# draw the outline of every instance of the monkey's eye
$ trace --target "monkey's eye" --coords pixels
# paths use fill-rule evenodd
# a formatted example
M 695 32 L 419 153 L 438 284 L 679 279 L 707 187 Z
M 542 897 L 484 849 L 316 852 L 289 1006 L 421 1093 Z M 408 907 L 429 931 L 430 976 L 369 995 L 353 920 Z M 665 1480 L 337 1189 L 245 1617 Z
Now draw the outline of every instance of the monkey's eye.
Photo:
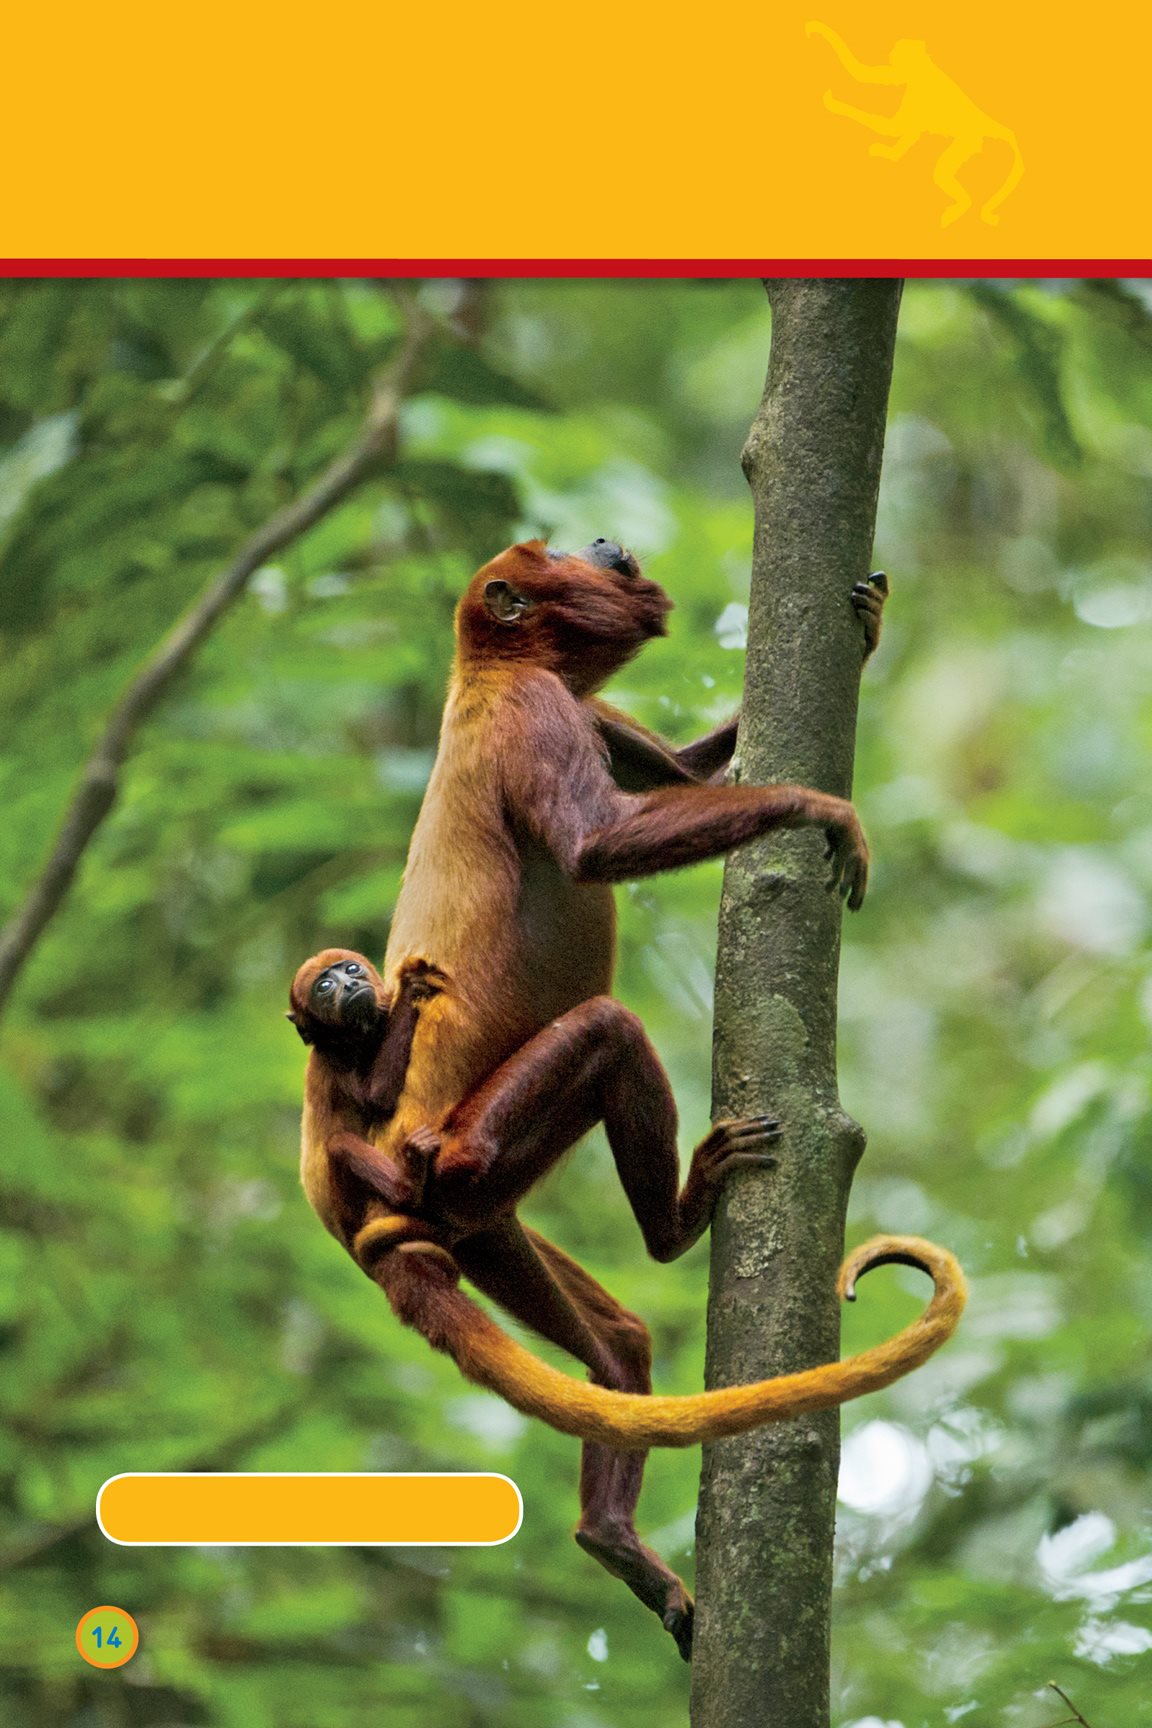
M 364 969 L 359 963 L 352 962 L 347 964 L 346 969 L 347 973 L 351 976 L 357 976 L 361 974 Z
M 331 992 L 335 986 L 334 982 L 331 978 L 323 977 L 318 982 L 316 986 L 317 993 L 323 994 Z

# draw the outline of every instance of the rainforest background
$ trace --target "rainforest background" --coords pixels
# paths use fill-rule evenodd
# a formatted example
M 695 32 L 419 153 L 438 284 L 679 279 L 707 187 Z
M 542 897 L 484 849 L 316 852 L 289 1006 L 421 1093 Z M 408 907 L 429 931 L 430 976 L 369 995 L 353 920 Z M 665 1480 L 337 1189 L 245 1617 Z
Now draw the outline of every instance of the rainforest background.
M 14 910 L 38 873 L 82 762 L 121 687 L 206 581 L 357 434 L 373 377 L 394 352 L 408 293 L 439 325 L 402 412 L 396 457 L 253 578 L 141 731 L 115 807 L 16 987 L 0 1053 L 0 1704 L 20 1728 L 412 1728 L 658 1728 L 686 1717 L 687 1673 L 646 1611 L 572 1545 L 578 1447 L 475 1390 L 398 1324 L 305 1206 L 296 1172 L 303 1051 L 281 1014 L 298 960 L 329 942 L 379 952 L 435 746 L 456 599 L 472 569 L 517 536 L 623 539 L 677 600 L 670 631 L 611 685 L 611 699 L 678 741 L 702 731 L 739 703 L 752 521 L 738 455 L 764 381 L 771 317 L 756 282 L 52 281 L 0 284 L 0 916 Z M 1066 1713 L 1044 1684 L 1057 1679 L 1095 1728 L 1152 1723 L 1152 1279 L 1152 949 L 1152 294 L 1143 282 L 909 283 L 901 317 L 875 558 L 893 578 L 883 645 L 864 678 L 855 793 L 876 857 L 869 903 L 846 924 L 841 1001 L 841 1095 L 871 1141 L 855 1187 L 851 1240 L 880 1228 L 924 1233 L 956 1249 L 972 1278 L 973 1302 L 957 1340 L 908 1381 L 846 1410 L 832 1698 L 839 1728 L 1041 1728 Z M 119 1549 L 95 1529 L 95 1491 L 116 1471 L 184 1468 L 296 1470 L 495 1469 L 515 1477 L 526 1500 L 521 1534 L 496 1550 Z M 707 1123 L 717 862 L 621 889 L 620 997 L 642 1016 L 675 1081 L 686 1149 Z M 593 1136 L 541 1188 L 526 1213 L 652 1323 L 660 1390 L 701 1385 L 707 1248 L 665 1268 L 648 1262 L 603 1144 Z M 698 1457 L 655 1455 L 640 1510 L 645 1537 L 690 1575 Z M 846 1349 L 876 1339 L 914 1314 L 925 1293 L 913 1273 L 877 1273 L 845 1320 Z M 85 1668 L 72 1643 L 77 1618 L 110 1601 L 140 1620 L 140 1654 L 112 1675 Z

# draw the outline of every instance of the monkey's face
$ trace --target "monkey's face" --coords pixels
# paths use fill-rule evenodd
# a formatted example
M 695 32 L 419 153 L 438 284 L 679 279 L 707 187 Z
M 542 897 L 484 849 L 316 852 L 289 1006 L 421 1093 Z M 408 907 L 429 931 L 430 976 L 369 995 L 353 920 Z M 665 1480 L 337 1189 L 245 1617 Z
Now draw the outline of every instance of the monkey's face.
M 658 584 L 643 577 L 635 557 L 614 541 L 601 537 L 576 553 L 561 552 L 536 540 L 512 546 L 481 569 L 470 585 L 457 612 L 457 626 L 462 648 L 482 657 L 501 658 L 545 666 L 559 674 L 579 694 L 587 694 L 630 659 L 649 639 L 664 634 L 672 602 Z
M 353 951 L 328 949 L 306 961 L 296 974 L 290 995 L 291 1009 L 289 1016 L 305 1042 L 314 1042 L 317 1029 L 326 1028 L 358 1035 L 373 1031 L 387 1011 L 383 983 L 378 972 L 364 956 Z

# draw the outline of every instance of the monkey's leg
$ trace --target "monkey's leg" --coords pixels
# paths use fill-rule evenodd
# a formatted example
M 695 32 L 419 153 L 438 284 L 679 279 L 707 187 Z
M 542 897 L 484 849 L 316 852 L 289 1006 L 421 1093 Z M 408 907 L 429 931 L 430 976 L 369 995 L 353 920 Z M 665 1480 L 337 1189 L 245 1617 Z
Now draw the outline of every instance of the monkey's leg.
M 617 1067 L 631 1057 L 637 1062 L 636 1087 L 647 1095 L 649 1108 L 640 1128 L 657 1164 L 675 1157 L 676 1113 L 666 1076 L 636 1017 L 611 998 L 595 997 L 567 1012 L 534 1036 L 449 1114 L 440 1132 L 441 1146 L 427 1199 L 431 1211 L 464 1234 L 487 1229 L 514 1207 L 545 1172 L 605 1114 L 605 1089 Z
M 960 137 L 945 149 L 937 161 L 933 176 L 935 184 L 954 201 L 941 217 L 941 226 L 946 227 L 963 215 L 972 206 L 972 198 L 957 178 L 957 170 L 980 151 L 982 140 Z
M 621 1180 L 651 1255 L 662 1262 L 677 1257 L 706 1229 L 719 1192 L 732 1167 L 770 1162 L 763 1145 L 779 1133 L 779 1124 L 769 1117 L 717 1124 L 695 1150 L 684 1189 L 680 1192 L 676 1108 L 666 1074 L 638 1019 L 612 998 L 596 997 L 561 1016 L 518 1051 L 450 1114 L 440 1132 L 440 1149 L 425 1198 L 426 1214 L 464 1235 L 487 1229 L 516 1205 L 559 1156 L 602 1119 Z
M 453 1250 L 457 1262 L 476 1287 L 541 1336 L 573 1354 L 589 1368 L 591 1381 L 615 1390 L 650 1393 L 651 1348 L 647 1328 L 565 1253 L 511 1217 L 491 1231 L 464 1239 Z M 582 1447 L 580 1487 L 581 1516 L 575 1540 L 660 1617 L 686 1661 L 691 1656 L 693 1601 L 681 1579 L 639 1539 L 634 1521 L 646 1454 L 620 1451 L 589 1442 Z

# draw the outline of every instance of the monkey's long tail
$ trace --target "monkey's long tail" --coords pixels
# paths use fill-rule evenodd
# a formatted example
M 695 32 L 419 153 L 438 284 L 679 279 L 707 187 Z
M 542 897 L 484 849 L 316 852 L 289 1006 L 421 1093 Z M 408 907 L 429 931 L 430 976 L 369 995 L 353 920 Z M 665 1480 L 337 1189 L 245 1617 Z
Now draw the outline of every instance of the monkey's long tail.
M 918 1319 L 886 1341 L 845 1360 L 759 1382 L 687 1395 L 648 1395 L 615 1391 L 580 1381 L 544 1363 L 503 1331 L 456 1283 L 458 1272 L 447 1252 L 410 1240 L 372 1265 L 369 1275 L 381 1285 L 400 1321 L 417 1329 L 434 1348 L 450 1355 L 467 1378 L 499 1394 L 515 1408 L 571 1435 L 624 1449 L 690 1446 L 839 1404 L 884 1387 L 921 1365 L 954 1332 L 966 1301 L 965 1279 L 952 1253 L 917 1237 L 877 1236 L 850 1254 L 841 1266 L 836 1287 L 842 1298 L 854 1301 L 857 1279 L 877 1266 L 892 1262 L 914 1265 L 931 1275 L 935 1288 L 931 1301 Z
M 1014 162 L 1007 178 L 999 190 L 988 199 L 981 210 L 982 219 L 991 225 L 998 225 L 999 217 L 994 213 L 1015 188 L 1023 175 L 1024 165 L 1015 134 L 1005 128 L 998 134 L 1012 149 L 1014 156 Z

